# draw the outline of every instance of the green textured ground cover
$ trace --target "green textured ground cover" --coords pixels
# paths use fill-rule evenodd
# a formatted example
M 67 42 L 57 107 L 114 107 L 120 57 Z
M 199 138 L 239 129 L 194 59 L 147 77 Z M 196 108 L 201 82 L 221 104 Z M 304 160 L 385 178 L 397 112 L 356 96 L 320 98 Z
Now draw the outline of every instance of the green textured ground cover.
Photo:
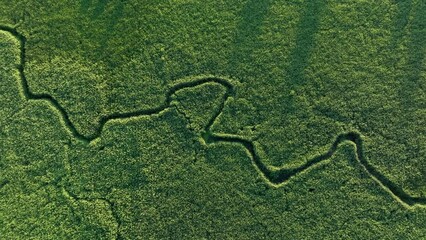
M 423 0 L 390 1 L 254 1 L 117 1 L 95 0 L 71 1 L 0 1 L 0 239 L 272 239 L 424 239 L 426 235 L 426 4 Z

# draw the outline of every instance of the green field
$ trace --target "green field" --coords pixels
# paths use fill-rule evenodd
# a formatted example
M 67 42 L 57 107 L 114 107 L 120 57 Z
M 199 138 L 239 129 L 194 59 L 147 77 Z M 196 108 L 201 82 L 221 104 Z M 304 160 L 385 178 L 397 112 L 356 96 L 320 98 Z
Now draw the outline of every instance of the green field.
M 426 0 L 275 0 L 218 1 L 202 0 L 141 1 L 135 0 L 0 0 L 0 239 L 331 239 L 426 239 Z

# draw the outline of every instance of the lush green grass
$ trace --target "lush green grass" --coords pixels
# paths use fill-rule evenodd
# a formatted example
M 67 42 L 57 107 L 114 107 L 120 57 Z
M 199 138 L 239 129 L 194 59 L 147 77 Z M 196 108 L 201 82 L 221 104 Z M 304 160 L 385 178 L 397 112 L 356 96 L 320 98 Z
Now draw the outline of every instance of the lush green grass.
M 94 0 L 68 1 L 0 0 L 0 239 L 149 239 L 154 238 L 201 239 L 424 239 L 426 234 L 426 4 L 423 0 L 266 1 L 132 1 Z

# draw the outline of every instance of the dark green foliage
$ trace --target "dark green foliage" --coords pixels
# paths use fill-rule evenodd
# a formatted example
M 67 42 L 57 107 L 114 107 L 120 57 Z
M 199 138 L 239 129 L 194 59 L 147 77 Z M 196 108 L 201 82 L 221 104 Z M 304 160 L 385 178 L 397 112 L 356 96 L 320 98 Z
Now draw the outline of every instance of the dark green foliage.
M 134 1 L 96 0 L 66 1 L 0 0 L 0 239 L 366 239 L 425 239 L 426 235 L 426 4 L 423 0 L 390 1 L 303 1 L 253 1 Z

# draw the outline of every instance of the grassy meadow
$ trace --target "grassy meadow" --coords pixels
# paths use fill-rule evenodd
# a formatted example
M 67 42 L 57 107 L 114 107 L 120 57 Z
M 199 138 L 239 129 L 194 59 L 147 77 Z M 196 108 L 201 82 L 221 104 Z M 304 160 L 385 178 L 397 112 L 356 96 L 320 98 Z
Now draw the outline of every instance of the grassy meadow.
M 121 0 L 0 0 L 0 239 L 422 239 L 426 239 L 426 1 L 422 0 L 227 0 L 157 0 L 153 1 Z

